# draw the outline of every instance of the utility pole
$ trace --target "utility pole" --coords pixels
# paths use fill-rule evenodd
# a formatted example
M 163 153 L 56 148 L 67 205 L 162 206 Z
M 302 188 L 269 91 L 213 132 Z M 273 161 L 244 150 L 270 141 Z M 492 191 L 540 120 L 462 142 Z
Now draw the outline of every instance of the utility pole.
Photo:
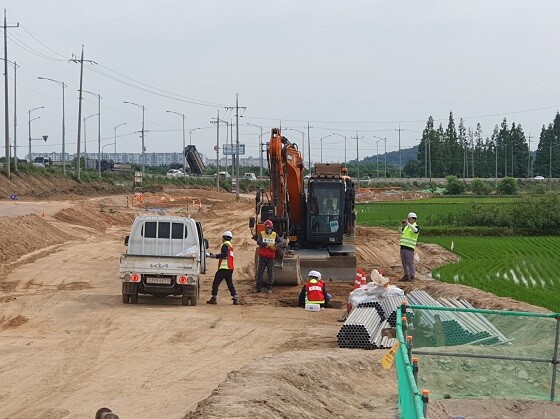
M 236 103 L 235 107 L 236 115 L 235 113 L 236 121 L 236 199 L 239 200 L 239 192 L 240 194 L 239 185 L 239 163 L 240 165 L 239 153 L 240 149 L 239 148 L 239 110 L 240 108 L 238 102 L 238 93 L 236 93 Z M 232 107 L 226 107 L 226 109 L 235 109 Z M 241 107 L 241 109 L 246 109 L 246 107 Z
M 96 63 L 91 60 L 84 60 L 84 47 L 82 44 L 81 55 L 80 60 L 74 59 L 68 60 L 75 63 L 80 62 L 80 70 L 79 93 L 79 99 L 78 120 L 77 143 L 77 149 L 76 166 L 75 171 L 77 180 L 80 181 L 80 159 L 81 161 L 80 152 L 81 128 L 81 118 L 82 104 L 83 70 L 83 65 L 84 61 L 92 63 Z
M 5 106 L 5 169 L 7 177 L 11 179 L 10 161 L 11 155 L 10 150 L 9 127 L 9 114 L 8 103 L 9 99 L 8 84 L 8 70 L 7 47 L 7 29 L 10 28 L 19 27 L 19 22 L 14 26 L 8 26 L 7 23 L 6 9 L 4 9 L 4 22 L 3 26 L 4 32 L 4 62 Z
M 401 141 L 401 131 L 403 131 L 403 128 L 402 130 L 399 123 L 399 127 L 397 130 L 399 134 L 398 138 L 399 156 L 399 178 L 402 178 L 402 160 Z
M 14 62 L 8 60 L 9 63 L 13 65 L 14 69 L 14 152 L 12 157 L 13 159 L 14 169 L 17 173 L 17 70 L 20 66 L 14 61 Z M 0 59 L 4 60 L 4 58 L 0 58 Z

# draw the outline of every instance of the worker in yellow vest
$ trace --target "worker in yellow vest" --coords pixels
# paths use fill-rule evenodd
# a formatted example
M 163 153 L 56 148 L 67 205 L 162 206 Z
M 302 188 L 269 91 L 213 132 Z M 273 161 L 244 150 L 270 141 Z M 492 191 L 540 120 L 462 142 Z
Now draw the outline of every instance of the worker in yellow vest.
M 212 286 L 212 297 L 206 302 L 209 304 L 217 304 L 217 295 L 219 286 L 223 280 L 225 280 L 232 297 L 233 305 L 239 305 L 240 303 L 232 279 L 234 268 L 234 256 L 233 247 L 231 243 L 232 235 L 231 231 L 225 231 L 222 236 L 223 240 L 221 247 L 220 254 L 216 254 L 210 253 L 206 255 L 209 257 L 218 259 L 218 269 L 215 274 Z
M 420 229 L 416 222 L 417 220 L 417 216 L 414 212 L 410 212 L 408 215 L 406 220 L 402 220 L 399 230 L 401 232 L 400 245 L 400 256 L 404 274 L 400 281 L 405 281 L 410 282 L 415 280 L 415 263 L 414 259 L 415 255 L 415 250 Z

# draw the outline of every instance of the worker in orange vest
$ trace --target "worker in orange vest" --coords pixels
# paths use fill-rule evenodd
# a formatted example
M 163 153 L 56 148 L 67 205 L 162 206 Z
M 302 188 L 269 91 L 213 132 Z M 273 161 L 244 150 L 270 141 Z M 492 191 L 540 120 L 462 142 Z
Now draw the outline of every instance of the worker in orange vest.
M 305 304 L 319 304 L 323 307 L 330 307 L 329 303 L 331 296 L 326 290 L 326 286 L 319 271 L 311 270 L 308 275 L 308 282 L 305 283 L 302 288 L 299 295 L 299 307 L 305 307 Z

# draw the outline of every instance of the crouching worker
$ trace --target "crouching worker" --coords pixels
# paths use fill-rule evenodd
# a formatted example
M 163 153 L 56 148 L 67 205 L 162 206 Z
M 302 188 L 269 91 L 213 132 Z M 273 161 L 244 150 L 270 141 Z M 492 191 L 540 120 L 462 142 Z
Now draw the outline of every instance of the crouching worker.
M 299 296 L 299 307 L 305 307 L 305 304 L 318 304 L 322 307 L 330 307 L 329 303 L 331 296 L 326 290 L 325 284 L 322 280 L 320 272 L 312 270 L 308 275 L 308 281 L 303 286 Z

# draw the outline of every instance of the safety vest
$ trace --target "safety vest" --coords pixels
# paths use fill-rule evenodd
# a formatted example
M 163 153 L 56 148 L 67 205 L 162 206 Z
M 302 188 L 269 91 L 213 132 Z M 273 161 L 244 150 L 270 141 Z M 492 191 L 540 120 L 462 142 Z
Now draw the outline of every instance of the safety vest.
M 325 300 L 324 289 L 324 284 L 322 281 L 318 281 L 314 279 L 312 279 L 305 284 L 306 292 L 306 303 L 319 304 L 324 304 Z
M 415 233 L 413 229 L 411 229 L 407 224 L 403 229 L 400 241 L 400 245 L 403 246 L 413 249 L 415 249 L 419 233 Z M 413 226 L 416 227 L 416 223 L 413 224 Z
M 324 198 L 323 201 L 323 208 L 324 208 L 329 211 L 334 211 L 338 210 L 338 200 L 335 198 Z
M 266 245 L 270 244 L 275 244 L 277 235 L 274 231 L 270 234 L 267 234 L 266 231 L 261 231 L 261 237 L 262 241 L 265 245 L 265 246 L 259 246 L 258 252 L 259 256 L 268 259 L 274 259 L 276 255 L 276 251 L 275 248 L 270 248 L 266 246 Z
M 224 259 L 218 259 L 218 269 L 223 269 L 234 270 L 234 257 L 233 248 L 230 241 L 226 241 L 222 244 L 222 248 L 224 244 L 228 246 L 228 254 L 226 258 Z

